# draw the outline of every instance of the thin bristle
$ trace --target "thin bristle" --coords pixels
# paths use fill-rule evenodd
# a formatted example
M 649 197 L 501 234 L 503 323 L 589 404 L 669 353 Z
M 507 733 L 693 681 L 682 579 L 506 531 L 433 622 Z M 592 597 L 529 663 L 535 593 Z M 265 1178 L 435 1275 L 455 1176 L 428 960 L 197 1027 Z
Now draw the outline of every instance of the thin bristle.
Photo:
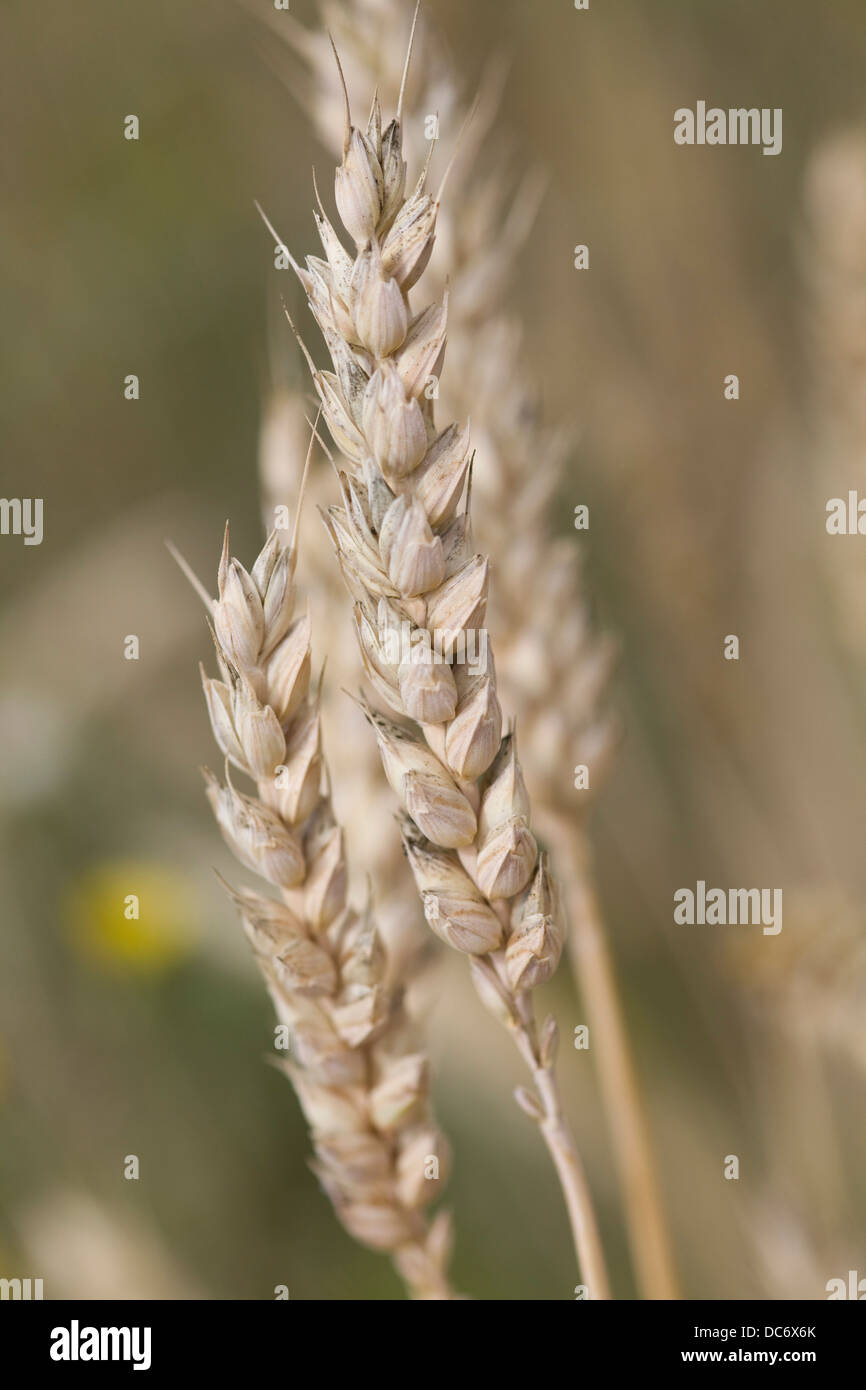
M 313 448 L 314 443 L 318 437 L 316 428 L 321 415 L 321 409 L 316 417 L 316 421 L 311 430 L 311 436 L 305 459 L 299 491 L 294 524 L 291 537 L 290 544 L 292 559 L 292 569 L 296 566 L 297 554 L 297 542 L 298 534 Z
M 416 0 L 416 6 L 414 11 L 400 87 L 396 111 L 396 118 L 398 122 L 402 121 L 403 104 L 416 29 L 420 8 L 420 0 Z
M 258 201 L 254 199 L 254 205 L 267 229 L 270 233 L 278 250 L 285 254 L 299 278 L 302 278 L 303 273 L 301 268 L 291 255 L 286 244 L 276 231 Z
M 201 599 L 207 610 L 211 611 L 213 607 L 213 600 L 191 567 L 180 552 L 170 540 L 166 539 L 164 543 L 167 549 L 196 593 Z
M 336 44 L 332 35 L 328 30 L 328 38 L 330 42 L 337 68 L 344 98 L 345 108 L 345 122 L 343 140 L 343 149 L 344 157 L 348 150 L 352 129 L 352 121 L 349 96 L 345 77 Z

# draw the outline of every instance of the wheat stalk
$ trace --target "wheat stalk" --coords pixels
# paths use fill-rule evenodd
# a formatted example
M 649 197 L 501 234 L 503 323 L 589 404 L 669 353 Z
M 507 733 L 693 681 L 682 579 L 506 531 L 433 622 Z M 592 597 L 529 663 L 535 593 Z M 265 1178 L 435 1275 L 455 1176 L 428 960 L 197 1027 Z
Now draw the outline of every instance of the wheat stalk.
M 499 687 L 521 726 L 521 760 L 531 776 L 536 813 L 565 879 L 568 943 L 576 984 L 587 1004 L 603 1101 L 611 1130 L 638 1282 L 647 1298 L 677 1298 L 677 1283 L 650 1135 L 593 877 L 583 815 L 578 813 L 569 770 L 577 763 L 591 769 L 591 790 L 578 793 L 585 811 L 602 784 L 620 732 L 603 699 L 617 650 L 609 637 L 593 630 L 575 543 L 551 536 L 549 506 L 561 483 L 567 439 L 543 427 L 535 391 L 523 360 L 520 329 L 501 311 L 502 294 L 516 254 L 530 230 L 538 204 L 539 178 L 531 176 L 514 186 L 507 156 L 489 156 L 501 91 L 500 73 L 491 73 L 451 176 L 453 215 L 447 205 L 437 209 L 437 240 L 427 274 L 439 294 L 449 282 L 449 369 L 440 397 L 451 418 L 470 416 L 484 446 L 472 482 L 481 502 L 478 530 L 485 551 L 498 561 L 497 618 L 493 627 Z M 455 132 L 465 115 L 451 67 L 426 33 L 424 72 L 405 81 L 404 0 L 350 0 L 321 5 L 349 79 L 396 103 L 403 85 L 403 133 L 420 132 L 435 111 L 441 129 Z M 287 34 L 305 67 L 304 102 L 323 141 L 339 155 L 338 118 L 344 106 L 343 88 L 326 33 L 293 26 Z M 376 836 L 375 851 L 381 856 L 388 837 Z M 485 171 L 479 171 L 476 155 L 485 146 Z M 396 876 L 388 871 L 390 893 L 398 895 Z M 281 470 L 271 448 L 272 477 Z
M 831 497 L 847 498 L 849 488 L 865 493 L 864 448 L 866 441 L 866 125 L 838 129 L 818 145 L 809 162 L 805 182 L 805 235 L 801 235 L 801 266 L 808 293 L 812 440 L 816 466 L 816 504 L 822 512 Z M 862 556 L 856 547 L 824 541 L 818 556 L 827 576 L 836 627 L 848 657 L 862 663 L 866 646 L 866 586 Z
M 430 259 L 440 198 L 427 192 L 427 169 L 407 197 L 401 137 L 401 94 L 395 118 L 384 128 L 377 96 L 364 132 L 353 125 L 346 92 L 343 154 L 334 189 L 340 218 L 355 247 L 348 254 L 321 206 L 316 218 L 326 258 L 308 257 L 305 269 L 295 267 L 330 352 L 334 372 L 318 371 L 302 343 L 329 429 L 349 468 L 340 477 L 342 505 L 328 509 L 327 523 L 350 595 L 366 676 L 400 723 L 364 707 L 377 738 L 385 773 L 403 808 L 403 840 L 430 925 L 445 942 L 469 955 L 472 977 L 483 1004 L 507 1026 L 533 1078 L 535 1091 L 518 1088 L 518 1103 L 540 1126 L 563 1187 L 581 1269 L 591 1297 L 610 1296 L 600 1241 L 577 1146 L 562 1111 L 554 1067 L 557 1031 L 552 1017 L 537 1031 L 531 992 L 557 969 L 563 943 L 555 889 L 530 827 L 530 809 L 513 730 L 504 735 L 485 623 L 489 564 L 472 546 L 467 480 L 471 463 L 468 430 L 452 425 L 437 433 L 428 383 L 439 378 L 445 349 L 447 303 L 412 313 L 408 295 Z M 441 658 L 437 643 L 444 636 L 446 648 L 477 643 L 478 664 Z
M 229 888 L 281 1024 L 289 1028 L 295 1060 L 279 1064 L 294 1086 L 311 1129 L 317 1175 L 345 1229 L 362 1244 L 390 1254 L 414 1298 L 452 1298 L 446 1272 L 451 1242 L 449 1217 L 442 1212 L 428 1226 L 422 1210 L 441 1188 L 449 1162 L 447 1143 L 430 1113 L 428 1065 L 405 1009 L 399 982 L 389 978 L 388 963 L 368 904 L 360 914 L 347 905 L 347 872 L 342 831 L 333 816 L 321 746 L 318 694 L 310 695 L 310 616 L 294 617 L 296 546 L 283 547 L 273 531 L 249 573 L 230 553 L 227 525 L 218 576 L 218 597 L 212 600 L 178 554 L 174 554 L 209 608 L 221 681 L 201 676 L 214 736 L 226 759 L 225 784 L 206 769 L 207 795 L 224 838 L 241 862 L 279 892 L 280 898 Z M 254 781 L 254 795 L 238 791 L 230 779 L 229 764 Z

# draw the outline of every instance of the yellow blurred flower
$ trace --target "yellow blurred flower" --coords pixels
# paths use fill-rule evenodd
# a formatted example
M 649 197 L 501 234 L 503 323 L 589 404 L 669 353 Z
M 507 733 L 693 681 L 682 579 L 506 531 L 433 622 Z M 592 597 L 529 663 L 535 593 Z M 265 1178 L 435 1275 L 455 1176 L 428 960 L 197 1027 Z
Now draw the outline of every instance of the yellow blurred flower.
M 72 944 L 83 957 L 102 967 L 138 973 L 158 973 L 170 968 L 188 956 L 202 935 L 197 898 L 187 878 L 158 861 L 139 859 L 111 860 L 92 867 L 71 886 L 68 903 L 68 923 Z

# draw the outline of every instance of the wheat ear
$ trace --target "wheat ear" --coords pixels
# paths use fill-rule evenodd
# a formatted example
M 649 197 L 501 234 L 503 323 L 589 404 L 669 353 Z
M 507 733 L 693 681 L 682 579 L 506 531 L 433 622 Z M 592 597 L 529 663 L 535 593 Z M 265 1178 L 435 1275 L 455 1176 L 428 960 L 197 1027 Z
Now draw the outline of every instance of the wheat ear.
M 427 191 L 427 170 L 406 197 L 400 111 L 384 129 L 377 96 L 364 132 L 352 124 L 347 93 L 342 160 L 336 172 L 335 195 L 340 218 L 355 247 L 349 255 L 322 208 L 315 216 L 327 259 L 312 257 L 296 269 L 331 355 L 334 372 L 318 371 L 307 356 L 326 420 L 349 469 L 340 475 L 342 505 L 328 509 L 327 523 L 350 595 L 365 672 L 378 695 L 404 722 L 398 723 L 367 708 L 387 777 L 404 811 L 404 844 L 430 924 L 439 937 L 469 955 L 472 977 L 483 1003 L 508 1027 L 534 1079 L 534 1092 L 519 1087 L 517 1100 L 541 1128 L 563 1188 L 581 1269 L 591 1298 L 610 1297 L 600 1239 L 577 1147 L 562 1110 L 554 1068 L 557 1031 L 552 1017 L 537 1032 L 531 995 L 534 988 L 551 977 L 561 957 L 562 934 L 553 882 L 529 826 L 529 806 L 513 731 L 504 735 L 485 623 L 489 561 L 473 551 L 466 485 L 471 463 L 468 430 L 454 425 L 436 433 L 429 383 L 438 379 L 444 355 L 447 313 L 443 302 L 414 315 L 407 297 L 430 259 L 439 201 Z M 476 663 L 453 662 L 453 647 L 478 652 Z M 452 650 L 452 660 L 441 659 L 440 646 Z
M 484 548 L 498 565 L 496 643 L 499 688 L 520 722 L 522 761 L 532 784 L 536 818 L 550 842 L 555 866 L 564 878 L 567 945 L 576 984 L 587 1004 L 602 1097 L 613 1141 L 638 1286 L 647 1298 L 678 1298 L 677 1279 L 649 1129 L 592 872 L 589 845 L 568 770 L 578 763 L 590 769 L 593 800 L 602 784 L 620 733 L 604 697 L 617 650 L 613 641 L 593 628 L 575 543 L 551 535 L 548 509 L 562 483 L 566 438 L 542 426 L 535 389 L 523 361 L 520 329 L 502 312 L 502 294 L 516 254 L 530 230 L 538 201 L 539 179 L 531 175 L 514 188 L 502 149 L 490 153 L 499 93 L 495 70 L 482 97 L 451 178 L 452 202 L 460 205 L 459 220 L 444 206 L 438 216 L 439 239 L 428 272 L 439 285 L 450 282 L 449 369 L 440 398 L 452 419 L 471 414 L 474 430 L 484 438 L 483 466 L 475 472 L 475 490 L 483 505 L 478 527 Z M 396 104 L 402 83 L 406 10 L 404 0 L 349 0 L 325 9 L 349 78 Z M 338 117 L 345 101 L 325 31 L 278 29 L 292 43 L 306 70 L 303 99 L 324 142 L 339 155 Z M 404 85 L 403 130 L 421 131 L 434 111 L 441 129 L 455 131 L 464 119 L 453 67 L 425 32 L 425 72 Z M 485 144 L 485 172 L 473 156 Z M 591 795 L 587 788 L 579 793 L 583 806 Z
M 283 547 L 273 532 L 249 572 L 230 553 L 227 525 L 214 601 L 190 574 L 210 613 L 221 681 L 201 676 L 214 736 L 226 760 L 225 785 L 206 770 L 207 795 L 223 835 L 240 862 L 261 876 L 281 898 L 229 888 L 281 1023 L 289 1029 L 296 1061 L 279 1063 L 293 1084 L 312 1131 L 315 1171 L 345 1229 L 362 1244 L 390 1254 L 415 1299 L 452 1298 L 446 1272 L 451 1243 L 449 1215 L 441 1212 L 429 1226 L 422 1211 L 441 1187 L 449 1161 L 447 1143 L 430 1114 L 428 1064 L 402 1002 L 400 985 L 388 979 L 387 960 L 368 905 L 360 914 L 347 905 L 347 872 L 342 832 L 332 812 L 321 746 L 317 696 L 310 694 L 310 618 L 294 617 L 296 549 Z M 236 790 L 229 775 L 229 763 L 254 781 L 254 795 Z

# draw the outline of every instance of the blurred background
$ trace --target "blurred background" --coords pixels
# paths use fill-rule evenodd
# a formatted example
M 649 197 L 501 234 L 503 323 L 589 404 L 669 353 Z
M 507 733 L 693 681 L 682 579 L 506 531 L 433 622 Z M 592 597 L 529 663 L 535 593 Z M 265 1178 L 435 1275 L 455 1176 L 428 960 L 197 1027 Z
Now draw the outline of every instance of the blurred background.
M 426 17 L 471 92 L 494 54 L 509 63 L 497 123 L 519 163 L 546 170 L 545 200 L 508 292 L 549 422 L 575 430 L 554 524 L 571 538 L 574 506 L 590 505 L 585 576 L 600 627 L 619 635 L 623 656 L 613 698 L 626 734 L 591 821 L 600 889 L 656 1148 L 683 1291 L 691 1298 L 824 1297 L 827 1280 L 866 1270 L 863 1103 L 866 1080 L 866 856 L 863 852 L 866 746 L 866 540 L 826 535 L 825 502 L 866 484 L 866 31 L 861 0 L 658 1 L 574 10 L 570 0 L 427 0 Z M 0 537 L 0 1276 L 44 1277 L 46 1297 L 269 1298 L 280 1283 L 296 1298 L 400 1298 L 390 1265 L 344 1235 L 308 1169 L 306 1132 L 291 1088 L 264 1060 L 271 1042 L 271 1009 L 213 869 L 230 863 L 204 801 L 198 767 L 214 758 L 195 665 L 211 656 L 202 611 L 162 546 L 169 535 L 211 584 L 226 516 L 235 553 L 251 562 L 260 544 L 257 443 L 276 332 L 300 382 L 293 345 L 275 324 L 273 251 L 252 204 L 261 199 L 290 247 L 311 248 L 310 164 L 330 165 L 281 61 L 280 18 L 268 0 L 39 6 L 7 0 L 0 13 L 3 496 L 44 498 L 44 543 Z M 438 1112 L 457 1156 L 446 1199 L 456 1217 L 455 1283 L 478 1298 L 569 1299 L 575 1279 L 560 1196 L 534 1131 L 509 1098 L 520 1076 L 506 1038 L 478 1007 L 459 959 L 441 954 L 425 1006 Z M 562 1078 L 596 1195 L 619 1298 L 635 1296 L 618 1193 L 590 1055 L 567 1047 L 585 1009 L 564 969 L 545 993 L 564 1034 Z M 673 892 L 696 883 L 783 888 L 783 932 L 674 927 Z M 784 109 L 784 149 L 676 147 L 672 112 L 697 102 Z M 313 0 L 293 0 L 291 19 L 317 24 Z M 725 635 L 740 636 L 740 662 L 722 660 Z M 126 894 L 141 895 L 141 920 L 123 919 Z M 590 247 L 590 270 L 572 269 L 574 244 Z M 127 114 L 140 117 L 140 140 L 122 138 Z M 139 636 L 140 660 L 123 659 L 126 635 Z M 723 398 L 727 374 L 739 375 L 740 400 Z M 123 398 L 128 373 L 140 377 L 140 400 Z M 723 1179 L 728 1154 L 740 1157 L 740 1180 Z M 139 1180 L 124 1179 L 126 1156 L 139 1156 Z

